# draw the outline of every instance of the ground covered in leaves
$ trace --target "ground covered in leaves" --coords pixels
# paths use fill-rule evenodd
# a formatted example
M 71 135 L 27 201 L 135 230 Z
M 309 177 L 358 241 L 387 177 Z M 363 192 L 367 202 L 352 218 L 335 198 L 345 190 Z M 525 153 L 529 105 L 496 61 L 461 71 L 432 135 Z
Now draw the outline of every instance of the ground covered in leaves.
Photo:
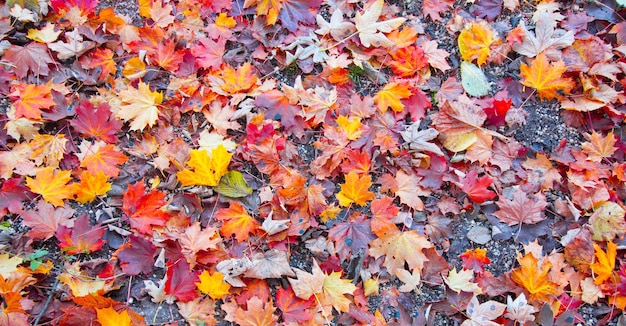
M 625 213 L 626 177 L 623 130 L 626 107 L 626 27 L 624 1 L 576 2 L 497 0 L 456 1 L 236 0 L 43 1 L 8 0 L 0 12 L 0 92 L 2 103 L 0 122 L 0 325 L 127 325 L 323 325 L 585 325 L 624 324 L 622 312 L 626 307 Z

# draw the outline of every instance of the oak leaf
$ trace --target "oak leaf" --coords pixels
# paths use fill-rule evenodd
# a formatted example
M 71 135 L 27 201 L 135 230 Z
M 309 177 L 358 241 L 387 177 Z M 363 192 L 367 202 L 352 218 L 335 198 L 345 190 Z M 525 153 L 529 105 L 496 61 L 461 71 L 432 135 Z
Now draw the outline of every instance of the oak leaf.
M 485 64 L 491 52 L 490 47 L 496 40 L 494 36 L 495 33 L 488 23 L 484 21 L 477 22 L 468 24 L 460 33 L 458 39 L 458 44 L 460 53 L 463 60 L 470 61 L 476 60 L 479 66 Z
M 26 186 L 34 193 L 42 195 L 43 199 L 56 207 L 60 206 L 64 206 L 64 199 L 72 198 L 72 187 L 66 184 L 71 180 L 71 171 L 57 170 L 51 167 L 45 167 L 40 169 L 36 173 L 35 178 L 26 177 Z
M 251 233 L 254 233 L 256 229 L 260 227 L 259 222 L 254 217 L 249 215 L 244 207 L 237 202 L 232 201 L 230 204 L 229 208 L 221 208 L 215 215 L 216 219 L 223 221 L 223 225 L 219 229 L 221 234 L 226 237 L 234 235 L 238 242 L 246 241 Z
M 232 155 L 228 152 L 224 146 L 220 144 L 211 152 L 211 156 L 206 150 L 200 149 L 190 151 L 191 159 L 185 163 L 191 169 L 185 169 L 176 174 L 178 179 L 183 186 L 197 185 L 212 186 L 217 186 L 222 176 L 226 174 Z
M 375 196 L 373 192 L 369 191 L 369 187 L 372 185 L 371 176 L 368 174 L 359 176 L 356 172 L 352 171 L 345 176 L 345 184 L 340 184 L 341 190 L 336 196 L 341 206 L 347 207 L 354 203 L 360 206 L 364 206 L 370 200 Z
M 397 271 L 404 268 L 406 262 L 411 270 L 417 269 L 421 271 L 428 259 L 421 250 L 434 247 L 424 236 L 418 234 L 416 230 L 413 230 L 401 232 L 396 230 L 396 232 L 390 232 L 379 238 L 372 241 L 370 244 L 369 254 L 375 258 L 378 258 L 384 255 L 385 259 L 383 265 L 388 270 L 390 274 L 397 275 Z
M 224 296 L 229 294 L 230 284 L 224 282 L 224 276 L 221 272 L 216 272 L 211 275 L 211 274 L 208 270 L 204 270 L 199 276 L 200 282 L 195 283 L 199 290 L 203 293 L 210 296 L 214 300 L 223 298 Z
M 598 285 L 602 284 L 611 278 L 614 272 L 617 250 L 617 245 L 611 241 L 607 242 L 607 248 L 605 252 L 598 244 L 594 243 L 595 257 L 595 261 L 589 266 L 593 272 L 595 277 L 594 282 L 597 286 Z
M 520 268 L 512 271 L 511 276 L 513 281 L 524 288 L 530 294 L 529 301 L 540 303 L 553 301 L 555 296 L 559 294 L 558 284 L 553 282 L 548 279 L 548 274 L 553 265 L 547 260 L 543 261 L 540 266 L 537 258 L 531 253 L 528 253 L 524 256 L 519 255 L 518 260 L 520 264 Z
M 125 121 L 133 120 L 130 124 L 130 130 L 142 130 L 149 126 L 153 126 L 157 121 L 160 112 L 158 106 L 163 102 L 163 94 L 151 91 L 149 86 L 141 81 L 140 81 L 137 88 L 130 86 L 126 89 L 119 92 L 118 95 L 122 102 L 121 108 L 117 111 L 116 117 Z
M 499 199 L 497 203 L 500 209 L 494 213 L 497 218 L 511 226 L 522 223 L 529 224 L 534 224 L 540 222 L 546 218 L 543 212 L 548 203 L 546 202 L 545 197 L 541 192 L 532 195 L 532 198 L 529 198 L 528 194 L 520 189 L 516 189 L 511 200 L 503 196 Z
M 395 18 L 384 21 L 378 21 L 379 16 L 381 15 L 384 4 L 384 0 L 377 0 L 366 10 L 363 13 L 357 12 L 354 18 L 356 28 L 361 42 L 364 46 L 369 48 L 371 46 L 390 48 L 395 44 L 382 33 L 388 33 L 402 25 L 407 18 Z
M 536 89 L 540 98 L 548 100 L 561 97 L 560 93 L 568 94 L 575 85 L 574 81 L 568 77 L 563 77 L 563 73 L 567 70 L 563 61 L 558 61 L 553 63 L 549 62 L 546 55 L 542 52 L 528 65 L 521 62 L 520 71 L 520 75 L 522 79 L 522 84 Z

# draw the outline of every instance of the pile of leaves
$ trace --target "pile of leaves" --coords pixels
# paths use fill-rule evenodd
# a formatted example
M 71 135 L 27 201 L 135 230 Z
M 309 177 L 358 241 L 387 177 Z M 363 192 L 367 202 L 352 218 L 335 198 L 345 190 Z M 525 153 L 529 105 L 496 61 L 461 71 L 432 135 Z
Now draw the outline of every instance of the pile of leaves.
M 622 128 L 626 111 L 626 28 L 624 0 L 567 4 L 552 1 L 482 0 L 455 3 L 450 0 L 406 2 L 319 0 L 140 0 L 132 18 L 96 0 L 9 0 L 0 13 L 0 91 L 3 101 L 0 123 L 0 211 L 3 215 L 0 242 L 0 324 L 131 325 L 186 322 L 192 325 L 210 325 L 225 321 L 240 325 L 403 324 L 438 324 L 449 318 L 467 325 L 564 325 L 583 321 L 579 307 L 594 307 L 601 325 L 619 317 L 626 306 L 626 264 L 624 260 L 626 156 Z M 531 148 L 526 140 L 514 138 L 530 111 L 546 106 L 558 106 L 559 119 L 585 139 L 564 139 L 552 148 Z M 509 267 L 491 263 L 505 253 L 489 251 L 492 243 L 510 244 L 517 254 Z M 470 225 L 460 241 L 454 229 Z

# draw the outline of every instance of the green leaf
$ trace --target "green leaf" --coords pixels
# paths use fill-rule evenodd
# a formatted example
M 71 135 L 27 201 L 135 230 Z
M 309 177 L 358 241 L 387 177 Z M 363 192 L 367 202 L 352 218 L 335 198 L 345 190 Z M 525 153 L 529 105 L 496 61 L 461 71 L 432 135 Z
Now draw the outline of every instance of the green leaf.
M 238 198 L 247 196 L 252 193 L 252 188 L 248 186 L 241 173 L 237 171 L 228 171 L 220 180 L 220 181 L 216 188 L 217 192 L 225 196 L 233 198 Z
M 16 5 L 19 5 L 21 8 L 30 10 L 36 14 L 40 13 L 40 6 L 38 1 L 36 0 L 7 0 L 6 3 L 6 8 L 10 10 L 12 8 Z
M 465 61 L 461 62 L 461 75 L 462 85 L 465 90 L 470 96 L 479 97 L 483 96 L 488 94 L 491 88 L 486 77 L 483 72 L 479 67 L 472 63 Z

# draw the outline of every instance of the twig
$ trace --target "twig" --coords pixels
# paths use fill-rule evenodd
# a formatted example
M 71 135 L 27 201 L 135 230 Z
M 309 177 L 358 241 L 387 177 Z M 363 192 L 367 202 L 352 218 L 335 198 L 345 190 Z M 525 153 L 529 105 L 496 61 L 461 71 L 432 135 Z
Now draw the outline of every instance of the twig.
M 40 320 L 43 316 L 49 305 L 53 297 L 59 283 L 58 277 L 54 283 L 49 293 L 49 295 L 42 309 L 37 316 L 33 323 L 34 326 L 38 325 Z

